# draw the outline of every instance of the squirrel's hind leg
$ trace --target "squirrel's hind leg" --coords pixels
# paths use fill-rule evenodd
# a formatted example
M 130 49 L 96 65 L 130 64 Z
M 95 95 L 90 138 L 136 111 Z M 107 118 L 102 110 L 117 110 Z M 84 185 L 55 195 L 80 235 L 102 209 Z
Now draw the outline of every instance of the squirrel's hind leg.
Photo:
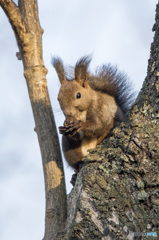
M 72 176 L 70 183 L 74 186 L 75 186 L 75 181 L 76 183 L 77 176 L 81 169 L 83 165 L 83 162 L 81 161 L 75 164 L 79 166 L 76 166 L 76 169 L 73 171 L 75 172 Z

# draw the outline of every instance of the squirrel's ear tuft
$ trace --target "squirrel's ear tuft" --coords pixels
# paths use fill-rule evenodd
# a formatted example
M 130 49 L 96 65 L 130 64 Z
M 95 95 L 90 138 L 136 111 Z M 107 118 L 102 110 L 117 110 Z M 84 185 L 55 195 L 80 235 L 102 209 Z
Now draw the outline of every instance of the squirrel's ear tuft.
M 88 81 L 86 80 L 90 77 L 89 76 L 88 68 L 91 61 L 91 56 L 89 55 L 90 56 L 85 56 L 80 59 L 76 64 L 75 69 L 75 80 L 81 84 L 83 86 L 85 81 Z
M 52 57 L 52 58 L 51 62 L 54 67 L 56 71 L 61 84 L 65 83 L 67 81 L 66 78 L 65 70 L 63 64 L 62 60 L 58 57 Z

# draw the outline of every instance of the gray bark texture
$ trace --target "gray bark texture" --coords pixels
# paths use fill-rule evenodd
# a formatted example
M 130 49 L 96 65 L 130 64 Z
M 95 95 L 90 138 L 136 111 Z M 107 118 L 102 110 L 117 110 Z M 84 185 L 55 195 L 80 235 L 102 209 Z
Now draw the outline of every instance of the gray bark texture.
M 148 72 L 142 88 L 135 102 L 131 108 L 126 121 L 112 131 L 109 137 L 102 142 L 97 148 L 91 151 L 89 155 L 84 158 L 84 166 L 79 174 L 74 188 L 68 197 L 68 217 L 66 225 L 66 232 L 65 239 L 69 240 L 82 239 L 110 240 L 127 239 L 146 239 L 142 237 L 137 237 L 134 233 L 156 232 L 159 238 L 159 3 L 156 9 L 156 22 L 153 27 L 155 33 L 154 40 L 151 46 L 151 54 L 148 63 Z M 148 239 L 152 239 L 150 236 Z
M 63 167 L 59 144 L 58 137 L 48 93 L 46 77 L 47 71 L 44 65 L 42 55 L 42 38 L 43 30 L 40 25 L 38 15 L 37 0 L 19 0 L 18 6 L 11 0 L 0 0 L 0 5 L 6 14 L 14 31 L 17 41 L 20 53 L 17 54 L 18 58 L 23 60 L 24 74 L 26 81 L 29 95 L 34 117 L 36 129 L 42 157 L 45 184 L 46 204 L 45 227 L 45 233 L 44 240 L 53 239 L 59 239 L 64 229 L 67 215 L 66 208 L 66 194 Z

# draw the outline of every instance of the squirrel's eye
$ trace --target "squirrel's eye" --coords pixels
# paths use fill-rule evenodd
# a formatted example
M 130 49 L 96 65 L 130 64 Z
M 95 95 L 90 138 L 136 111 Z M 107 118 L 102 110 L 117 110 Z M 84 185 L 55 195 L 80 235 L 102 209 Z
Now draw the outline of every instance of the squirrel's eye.
M 81 93 L 79 91 L 76 96 L 77 99 L 81 98 Z

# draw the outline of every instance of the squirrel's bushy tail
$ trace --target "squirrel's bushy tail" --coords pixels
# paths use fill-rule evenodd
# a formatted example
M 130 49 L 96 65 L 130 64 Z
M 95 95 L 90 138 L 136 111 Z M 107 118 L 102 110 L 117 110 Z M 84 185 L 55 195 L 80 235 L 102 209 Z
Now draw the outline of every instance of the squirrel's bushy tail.
M 90 85 L 92 89 L 99 91 L 104 92 L 114 97 L 117 104 L 121 109 L 125 117 L 131 105 L 134 101 L 134 94 L 132 91 L 132 84 L 125 73 L 119 71 L 116 66 L 112 66 L 111 64 L 107 64 L 106 65 L 102 65 L 102 66 L 97 68 L 95 74 L 90 76 L 89 81 L 89 85 Z

